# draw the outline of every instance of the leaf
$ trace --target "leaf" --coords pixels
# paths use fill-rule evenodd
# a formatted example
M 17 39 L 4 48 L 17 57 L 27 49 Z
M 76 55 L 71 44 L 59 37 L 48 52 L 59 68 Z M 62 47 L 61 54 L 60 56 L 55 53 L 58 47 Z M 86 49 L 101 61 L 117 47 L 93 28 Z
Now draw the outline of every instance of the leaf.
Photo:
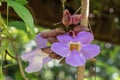
M 25 26 L 25 23 L 21 21 L 10 21 L 8 24 L 8 26 L 11 26 L 16 28 L 17 29 L 24 30 L 22 31 L 27 32 L 27 30 Z
M 34 27 L 35 26 L 33 20 L 33 18 L 30 12 L 29 11 L 29 10 L 19 3 L 11 0 L 5 0 L 5 2 L 7 2 L 9 6 L 13 8 L 15 11 L 25 23 L 27 27 L 28 27 L 30 32 L 33 34 L 35 34 Z
M 23 5 L 27 4 L 29 2 L 26 0 L 14 0 L 17 2 Z

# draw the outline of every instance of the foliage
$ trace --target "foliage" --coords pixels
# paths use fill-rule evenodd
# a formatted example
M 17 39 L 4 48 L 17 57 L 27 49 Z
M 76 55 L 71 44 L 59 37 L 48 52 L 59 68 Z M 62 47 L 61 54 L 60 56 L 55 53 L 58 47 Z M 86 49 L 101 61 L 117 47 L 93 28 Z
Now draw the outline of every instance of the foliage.
M 28 10 L 21 4 L 15 1 L 7 0 L 4 1 L 7 2 L 7 5 L 13 8 L 15 11 L 21 18 L 25 23 L 26 27 L 30 28 L 29 29 L 28 31 L 29 31 L 33 34 L 35 34 L 34 27 L 35 26 L 33 20 L 33 18 L 29 11 L 30 10 Z M 19 1 L 20 0 L 18 0 L 18 1 Z M 23 11 L 24 11 L 24 12 L 23 13 Z

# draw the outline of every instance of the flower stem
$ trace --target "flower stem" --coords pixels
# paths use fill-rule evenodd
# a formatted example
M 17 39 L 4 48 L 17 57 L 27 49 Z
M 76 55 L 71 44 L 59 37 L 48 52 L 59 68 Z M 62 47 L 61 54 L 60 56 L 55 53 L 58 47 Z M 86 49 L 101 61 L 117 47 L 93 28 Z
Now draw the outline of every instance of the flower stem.
M 84 80 L 84 75 L 85 65 L 77 67 L 77 80 Z
M 88 22 L 89 10 L 89 0 L 81 0 L 81 13 L 83 17 L 81 21 L 81 25 L 88 27 Z
M 81 25 L 88 27 L 88 22 L 89 8 L 89 0 L 81 0 L 81 13 L 83 17 L 81 21 Z M 85 65 L 81 66 L 80 65 L 77 69 L 77 80 L 84 80 L 84 77 Z

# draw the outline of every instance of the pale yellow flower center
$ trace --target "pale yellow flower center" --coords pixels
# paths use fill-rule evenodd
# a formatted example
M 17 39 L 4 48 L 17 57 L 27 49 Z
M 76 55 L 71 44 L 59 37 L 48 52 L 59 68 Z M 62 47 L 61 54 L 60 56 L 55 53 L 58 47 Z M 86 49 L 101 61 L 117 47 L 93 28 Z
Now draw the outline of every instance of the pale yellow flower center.
M 81 43 L 79 42 L 70 42 L 69 44 L 69 48 L 71 51 L 74 50 L 80 51 L 81 49 Z

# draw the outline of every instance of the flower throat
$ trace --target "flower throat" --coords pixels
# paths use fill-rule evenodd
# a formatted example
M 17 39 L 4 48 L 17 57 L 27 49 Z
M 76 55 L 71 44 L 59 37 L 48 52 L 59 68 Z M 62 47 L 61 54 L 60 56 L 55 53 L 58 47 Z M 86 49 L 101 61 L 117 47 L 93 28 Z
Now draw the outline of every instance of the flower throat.
M 81 46 L 80 42 L 70 42 L 69 47 L 71 51 L 74 50 L 80 51 L 81 50 Z

